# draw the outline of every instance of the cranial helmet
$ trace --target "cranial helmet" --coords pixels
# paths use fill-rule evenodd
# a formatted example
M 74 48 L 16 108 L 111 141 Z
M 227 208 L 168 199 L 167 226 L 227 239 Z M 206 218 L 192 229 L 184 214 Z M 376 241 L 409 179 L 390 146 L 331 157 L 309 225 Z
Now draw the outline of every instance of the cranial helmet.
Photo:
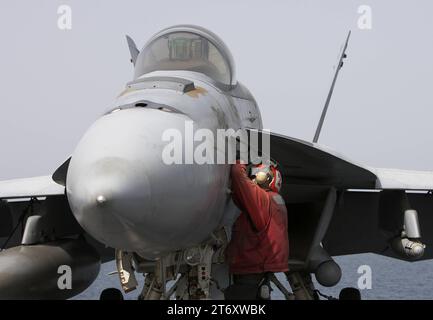
M 270 189 L 275 192 L 279 192 L 281 188 L 282 182 L 282 177 L 280 172 L 277 168 L 277 164 L 272 161 L 255 165 L 251 168 L 250 177 L 261 187 Z

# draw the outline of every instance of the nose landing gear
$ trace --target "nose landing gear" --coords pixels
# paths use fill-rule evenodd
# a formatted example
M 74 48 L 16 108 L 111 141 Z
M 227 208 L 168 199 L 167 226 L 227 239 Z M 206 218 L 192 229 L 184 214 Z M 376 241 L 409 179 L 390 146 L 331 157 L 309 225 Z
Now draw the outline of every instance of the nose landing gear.
M 135 277 L 135 272 L 142 273 L 145 277 L 145 281 L 143 289 L 138 298 L 140 300 L 170 300 L 174 295 L 177 300 L 190 299 L 209 299 L 211 295 L 211 287 L 213 282 L 218 289 L 219 287 L 218 282 L 211 277 L 212 265 L 216 265 L 224 263 L 224 249 L 227 244 L 227 235 L 224 229 L 218 232 L 207 242 L 199 246 L 171 253 L 165 256 L 161 257 L 156 261 L 145 260 L 134 253 L 125 252 L 120 250 L 116 250 L 116 264 L 121 285 L 124 292 L 129 292 L 137 288 L 138 283 Z M 167 286 L 172 282 L 170 287 Z

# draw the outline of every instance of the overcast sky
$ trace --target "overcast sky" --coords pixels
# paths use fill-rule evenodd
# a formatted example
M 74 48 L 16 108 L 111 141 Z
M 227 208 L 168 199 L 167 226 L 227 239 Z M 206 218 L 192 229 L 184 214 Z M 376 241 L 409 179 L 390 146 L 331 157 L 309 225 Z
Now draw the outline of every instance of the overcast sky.
M 250 89 L 260 106 L 265 127 L 279 133 L 307 140 L 312 139 L 331 81 L 339 51 L 348 30 L 353 29 L 347 59 L 339 78 L 320 142 L 359 162 L 373 166 L 428 170 L 433 168 L 432 131 L 433 111 L 433 38 L 433 1 L 373 1 L 305 1 L 202 1 L 167 1 L 27 0 L 0 0 L 0 136 L 1 142 L 0 179 L 51 174 L 72 152 L 85 131 L 110 104 L 133 74 L 124 34 L 130 34 L 141 48 L 147 39 L 164 27 L 182 23 L 201 25 L 217 33 L 231 50 L 237 64 L 237 78 Z M 64 3 L 72 8 L 72 30 L 62 31 L 57 27 L 58 7 Z M 372 29 L 358 29 L 359 5 L 369 5 L 372 10 Z

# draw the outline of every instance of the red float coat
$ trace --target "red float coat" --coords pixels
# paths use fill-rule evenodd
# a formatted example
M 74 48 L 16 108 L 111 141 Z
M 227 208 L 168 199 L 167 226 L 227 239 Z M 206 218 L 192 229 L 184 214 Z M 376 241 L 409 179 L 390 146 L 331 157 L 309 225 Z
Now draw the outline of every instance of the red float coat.
M 266 190 L 260 187 L 256 184 L 248 177 L 246 165 L 240 164 L 236 164 L 231 167 L 232 187 L 232 193 L 233 199 L 236 204 L 242 211 L 233 227 L 232 238 L 227 248 L 227 258 L 230 268 L 231 274 L 245 274 L 271 272 L 281 272 L 288 271 L 288 261 L 289 249 L 288 230 L 287 211 L 284 201 L 280 195 L 270 190 Z

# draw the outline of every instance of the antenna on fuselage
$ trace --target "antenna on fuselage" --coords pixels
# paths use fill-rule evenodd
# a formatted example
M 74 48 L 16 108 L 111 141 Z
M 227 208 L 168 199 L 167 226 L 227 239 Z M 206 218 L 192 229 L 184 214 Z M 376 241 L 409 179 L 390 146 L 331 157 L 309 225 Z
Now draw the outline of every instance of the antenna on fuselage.
M 319 122 L 313 139 L 313 143 L 317 143 L 320 135 L 321 131 L 326 115 L 328 108 L 332 95 L 338 75 L 340 70 L 343 66 L 344 62 L 343 61 L 347 56 L 345 52 L 348 46 L 349 39 L 351 34 L 351 31 L 349 31 L 342 51 L 336 70 L 334 76 L 326 101 Z
M 135 66 L 136 61 L 139 54 L 139 50 L 138 50 L 136 45 L 134 41 L 130 36 L 126 35 L 126 37 L 129 49 L 131 56 L 131 60 L 130 60 L 134 65 Z

